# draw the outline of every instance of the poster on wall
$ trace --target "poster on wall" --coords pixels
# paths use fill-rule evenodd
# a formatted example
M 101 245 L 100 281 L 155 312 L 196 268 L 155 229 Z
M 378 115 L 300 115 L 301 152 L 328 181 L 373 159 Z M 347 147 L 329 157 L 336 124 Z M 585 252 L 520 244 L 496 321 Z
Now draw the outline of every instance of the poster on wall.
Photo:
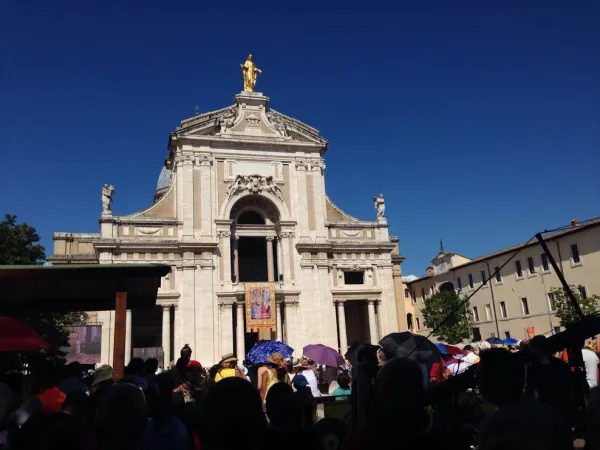
M 535 327 L 527 327 L 526 329 L 527 339 L 529 340 L 536 336 L 535 331 Z
M 69 334 L 69 347 L 63 349 L 68 353 L 65 357 L 67 363 L 76 362 L 83 364 L 99 364 L 101 357 L 101 347 L 102 325 L 80 325 L 82 326 L 66 327 Z
M 272 331 L 276 331 L 275 292 L 274 283 L 245 283 L 245 290 L 246 316 L 246 332 L 258 332 L 259 329 L 267 329 Z

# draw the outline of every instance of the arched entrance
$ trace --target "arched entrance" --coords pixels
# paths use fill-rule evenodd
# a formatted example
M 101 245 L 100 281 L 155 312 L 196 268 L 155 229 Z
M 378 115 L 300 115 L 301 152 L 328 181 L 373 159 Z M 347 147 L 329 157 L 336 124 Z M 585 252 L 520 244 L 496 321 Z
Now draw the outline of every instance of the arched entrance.
M 280 215 L 276 206 L 268 199 L 260 195 L 248 195 L 237 201 L 230 212 L 232 245 L 231 246 L 231 278 L 233 282 L 241 283 L 270 282 L 283 281 L 282 269 L 282 254 L 279 223 Z M 267 331 L 262 331 L 258 333 L 245 333 L 244 343 L 245 353 L 255 344 L 262 340 L 271 340 L 275 338 L 274 333 Z M 282 314 L 277 308 L 277 314 Z
M 453 283 L 448 281 L 448 282 L 443 283 L 439 288 L 439 291 L 442 292 L 452 292 L 454 291 L 454 287 Z

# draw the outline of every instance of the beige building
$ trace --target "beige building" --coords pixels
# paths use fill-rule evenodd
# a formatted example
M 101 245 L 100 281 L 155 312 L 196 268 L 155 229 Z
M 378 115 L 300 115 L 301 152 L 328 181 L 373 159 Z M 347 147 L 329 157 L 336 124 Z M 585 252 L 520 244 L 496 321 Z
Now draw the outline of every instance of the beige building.
M 526 339 L 529 332 L 548 335 L 560 330 L 559 321 L 555 314 L 554 300 L 550 289 L 561 286 L 559 280 L 539 244 L 534 240 L 503 268 L 470 299 L 470 311 L 473 324 L 472 334 L 473 340 L 484 340 L 491 337 Z M 452 289 L 468 296 L 474 292 L 485 280 L 507 261 L 519 245 L 473 259 L 443 250 L 432 260 L 432 266 L 428 267 L 426 276 L 407 282 L 403 285 L 403 294 L 398 306 L 400 328 L 423 334 L 431 332 L 425 326 L 421 311 L 427 298 L 434 293 L 444 289 Z M 545 236 L 549 249 L 569 284 L 577 287 L 583 296 L 600 295 L 600 217 L 584 222 L 573 221 L 571 227 Z
M 195 357 L 205 365 L 217 362 L 222 354 L 234 351 L 241 358 L 259 337 L 254 333 L 245 333 L 244 284 L 248 282 L 275 282 L 277 304 L 277 332 L 268 337 L 285 340 L 300 353 L 304 345 L 319 343 L 344 350 L 354 340 L 378 341 L 382 336 L 398 329 L 396 293 L 402 295 L 400 263 L 402 259 L 397 250 L 398 239 L 389 235 L 383 196 L 376 197 L 373 220 L 359 220 L 345 213 L 328 198 L 325 189 L 325 166 L 323 157 L 328 144 L 316 129 L 272 109 L 268 98 L 261 93 L 245 91 L 235 96 L 233 105 L 184 120 L 170 135 L 166 158 L 151 206 L 133 214 L 121 216 L 113 215 L 111 209 L 114 187 L 106 185 L 103 189 L 99 233 L 55 233 L 52 264 L 87 263 L 115 264 L 143 262 L 163 263 L 171 266 L 171 273 L 163 279 L 155 310 L 127 312 L 126 359 L 137 349 L 162 347 L 165 362 L 176 359 L 179 350 L 186 342 L 192 346 Z M 114 314 L 106 311 L 90 319 L 102 324 L 102 363 L 111 363 Z

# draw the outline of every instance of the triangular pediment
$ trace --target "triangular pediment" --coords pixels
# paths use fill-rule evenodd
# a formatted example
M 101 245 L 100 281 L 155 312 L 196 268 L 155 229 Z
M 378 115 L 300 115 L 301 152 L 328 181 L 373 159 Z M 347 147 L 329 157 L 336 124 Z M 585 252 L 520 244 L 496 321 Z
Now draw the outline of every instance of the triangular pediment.
M 236 104 L 218 110 L 200 114 L 183 121 L 174 133 L 178 137 L 212 137 L 223 140 L 239 140 L 243 139 L 254 140 L 271 140 L 282 143 L 305 143 L 327 147 L 327 141 L 319 135 L 318 130 L 297 120 L 269 108 L 268 98 L 256 93 L 250 94 L 246 93 L 236 96 Z

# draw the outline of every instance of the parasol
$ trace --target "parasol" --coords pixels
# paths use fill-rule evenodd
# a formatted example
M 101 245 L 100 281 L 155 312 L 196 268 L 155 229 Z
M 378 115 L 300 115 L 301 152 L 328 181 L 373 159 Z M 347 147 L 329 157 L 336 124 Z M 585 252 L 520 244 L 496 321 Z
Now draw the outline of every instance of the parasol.
M 4 316 L 0 316 L 0 352 L 23 352 L 38 351 L 44 349 L 49 349 L 49 344 L 27 325 L 23 322 L 15 318 Z
M 403 357 L 408 358 L 420 364 L 426 364 L 429 368 L 435 362 L 440 360 L 442 353 L 436 345 L 423 336 L 407 332 L 399 332 L 390 334 L 381 339 L 379 343 L 388 359 L 396 357 Z
M 268 362 L 268 357 L 275 353 L 281 353 L 284 358 L 289 358 L 292 356 L 294 349 L 282 342 L 278 341 L 267 341 L 258 344 L 251 348 L 246 356 L 246 360 L 256 364 Z
M 335 349 L 326 346 L 322 344 L 317 344 L 313 345 L 308 345 L 304 347 L 303 351 L 303 355 L 319 364 L 337 368 L 338 367 L 343 366 L 345 362 L 343 357 Z

